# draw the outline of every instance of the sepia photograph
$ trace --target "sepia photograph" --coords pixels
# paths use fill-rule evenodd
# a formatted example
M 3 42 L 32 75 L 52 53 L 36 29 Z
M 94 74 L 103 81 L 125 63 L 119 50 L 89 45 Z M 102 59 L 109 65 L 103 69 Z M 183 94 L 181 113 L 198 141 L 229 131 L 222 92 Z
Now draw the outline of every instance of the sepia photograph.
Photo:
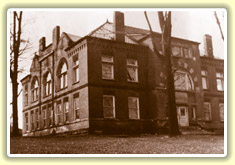
M 7 153 L 9 157 L 225 157 L 227 153 L 227 11 L 223 8 L 153 8 L 149 9 L 139 8 L 57 8 L 10 8 L 7 12 L 7 82 Z

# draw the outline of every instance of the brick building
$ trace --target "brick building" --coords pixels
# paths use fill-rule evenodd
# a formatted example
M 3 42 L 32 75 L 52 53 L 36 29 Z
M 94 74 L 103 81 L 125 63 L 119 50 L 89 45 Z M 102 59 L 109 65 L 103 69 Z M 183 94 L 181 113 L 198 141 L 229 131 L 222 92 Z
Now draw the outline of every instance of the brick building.
M 30 70 L 30 74 L 25 77 L 21 80 L 24 95 L 23 104 L 23 136 L 38 136 L 51 134 L 68 132 L 77 133 L 81 132 L 126 133 L 155 132 L 162 127 L 167 127 L 167 111 L 165 61 L 165 56 L 161 56 L 155 55 L 153 51 L 149 31 L 124 25 L 124 14 L 119 12 L 115 12 L 114 19 L 114 23 L 106 22 L 83 38 L 63 32 L 61 35 L 59 26 L 55 27 L 52 34 L 52 43 L 47 46 L 45 37 L 42 37 L 39 42 L 39 54 L 35 54 Z M 199 43 L 183 39 L 172 37 L 172 56 L 175 79 L 176 97 L 178 120 L 180 126 L 198 125 L 207 128 L 223 128 L 223 60 L 213 59 L 212 42 L 210 35 L 206 35 L 205 39 L 208 52 L 206 57 L 201 57 L 199 51 Z M 155 37 L 158 42 L 158 47 L 161 51 L 161 34 L 154 33 Z

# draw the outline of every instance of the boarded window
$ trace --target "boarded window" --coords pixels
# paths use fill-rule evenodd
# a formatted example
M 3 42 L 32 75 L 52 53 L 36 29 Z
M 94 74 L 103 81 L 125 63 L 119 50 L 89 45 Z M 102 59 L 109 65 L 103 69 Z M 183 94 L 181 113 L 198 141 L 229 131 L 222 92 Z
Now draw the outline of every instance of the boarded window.
M 128 104 L 129 118 L 132 119 L 137 119 L 141 118 L 139 116 L 139 98 L 137 97 L 128 97 Z
M 115 118 L 115 97 L 110 95 L 104 95 L 103 98 L 103 114 L 104 118 Z

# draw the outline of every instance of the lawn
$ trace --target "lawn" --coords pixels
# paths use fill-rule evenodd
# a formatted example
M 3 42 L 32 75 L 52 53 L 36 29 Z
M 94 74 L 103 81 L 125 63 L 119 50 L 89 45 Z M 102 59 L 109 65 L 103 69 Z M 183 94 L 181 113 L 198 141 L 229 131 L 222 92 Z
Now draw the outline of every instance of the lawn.
M 32 137 L 34 138 L 19 137 L 11 138 L 10 143 L 10 153 L 13 154 L 224 154 L 224 136 L 208 135 L 182 135 L 177 137 L 171 138 L 167 136 L 152 135 L 130 136 L 120 136 L 90 135 L 86 135 L 82 136 L 65 136 L 43 137 Z

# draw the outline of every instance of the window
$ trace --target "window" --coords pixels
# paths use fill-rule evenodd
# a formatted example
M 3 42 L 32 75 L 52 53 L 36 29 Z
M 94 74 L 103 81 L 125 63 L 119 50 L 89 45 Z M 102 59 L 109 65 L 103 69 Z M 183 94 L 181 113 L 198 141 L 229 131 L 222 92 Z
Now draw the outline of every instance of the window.
M 39 112 L 37 108 L 35 114 L 36 126 L 35 126 L 37 130 L 39 127 Z
M 38 89 L 39 91 L 38 86 L 38 82 L 35 78 L 32 84 L 32 92 L 33 102 L 38 100 L 38 92 L 39 94 Z
M 65 122 L 68 122 L 69 120 L 69 105 L 68 98 L 65 98 L 64 103 L 64 118 Z
M 24 104 L 25 106 L 28 105 L 28 85 L 25 85 L 24 96 Z
M 138 64 L 137 60 L 133 59 L 127 59 L 127 80 L 130 82 L 138 82 Z
M 79 95 L 75 95 L 74 98 L 73 102 L 74 100 L 74 105 L 73 103 L 74 107 L 74 112 L 75 120 L 80 118 L 79 105 Z
M 79 75 L 79 62 L 78 55 L 77 55 L 73 57 L 73 64 L 74 62 L 73 66 L 74 78 L 74 82 L 78 82 L 80 78 Z
M 219 103 L 219 107 L 220 115 L 220 121 L 224 121 L 224 104 L 223 103 Z
M 193 58 L 192 51 L 193 50 L 189 47 L 177 46 L 172 46 L 172 54 L 173 56 L 182 57 L 189 58 Z
M 223 73 L 221 73 L 217 72 L 216 75 L 217 89 L 219 91 L 224 91 L 224 80 Z
M 51 94 L 52 92 L 52 85 L 51 74 L 49 73 L 47 73 L 45 77 L 44 92 L 45 96 L 47 96 Z
M 62 123 L 63 119 L 62 121 L 62 116 L 61 111 L 62 111 L 61 107 L 61 103 L 59 101 L 57 104 L 57 124 L 58 124 Z
M 103 98 L 103 114 L 104 118 L 115 118 L 115 97 L 110 95 L 104 95 Z
M 47 123 L 46 124 L 47 114 L 46 116 L 47 109 L 45 105 L 42 110 L 42 115 L 43 123 L 43 127 L 44 127 L 48 126 L 46 125 Z
M 30 116 L 31 120 L 31 131 L 34 130 L 34 111 L 31 111 L 31 118 Z
M 113 57 L 111 56 L 103 55 L 102 58 L 102 79 L 114 79 L 114 64 Z
M 207 75 L 207 71 L 203 70 L 201 71 L 202 79 L 202 88 L 204 89 L 208 89 L 208 82 Z
M 139 98 L 137 97 L 128 97 L 128 104 L 129 118 L 132 119 L 138 119 L 140 118 L 139 113 Z
M 209 121 L 210 119 L 211 121 L 211 106 L 209 102 L 204 102 L 203 109 L 204 107 L 204 116 L 205 120 Z
M 196 106 L 193 106 L 192 109 L 192 120 L 196 120 Z
M 194 90 L 194 85 L 191 77 L 188 73 L 180 71 L 176 71 L 174 74 L 174 81 L 175 89 L 178 90 Z
M 53 113 L 52 106 L 50 103 L 48 106 L 48 122 L 49 126 L 52 126 L 53 124 Z
M 28 124 L 29 122 L 28 113 L 25 113 L 25 130 L 28 131 L 29 131 L 29 127 Z
M 181 48 L 176 46 L 173 46 L 172 49 L 172 55 L 175 56 L 181 56 Z
M 67 87 L 67 66 L 65 62 L 61 65 L 61 68 L 60 68 L 58 76 L 60 85 L 60 89 L 62 89 L 66 87 Z

